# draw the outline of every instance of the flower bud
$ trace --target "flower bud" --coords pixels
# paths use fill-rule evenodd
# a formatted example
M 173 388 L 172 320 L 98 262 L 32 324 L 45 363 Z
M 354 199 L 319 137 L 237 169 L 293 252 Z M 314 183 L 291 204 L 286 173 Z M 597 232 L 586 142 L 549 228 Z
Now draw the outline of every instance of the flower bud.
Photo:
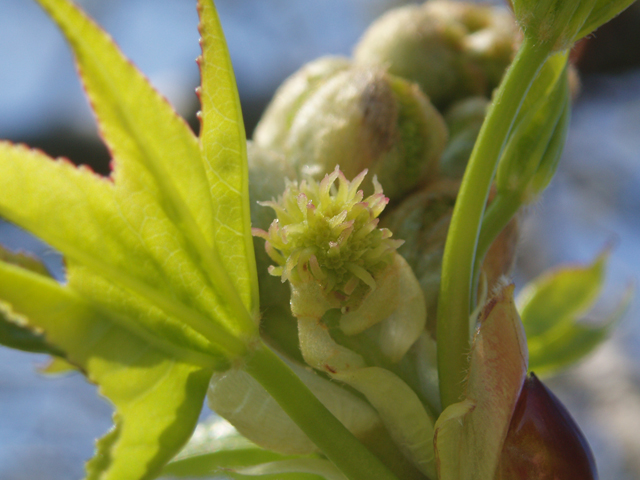
M 490 102 L 487 98 L 480 96 L 474 96 L 455 102 L 445 114 L 444 118 L 449 130 L 449 141 L 441 158 L 440 165 L 440 173 L 454 179 L 461 179 L 466 168 L 471 153 L 483 122 Z
M 277 215 L 267 232 L 255 228 L 254 234 L 266 240 L 265 250 L 277 265 L 269 268 L 271 274 L 291 283 L 293 291 L 292 310 L 295 316 L 296 290 L 317 289 L 313 293 L 323 297 L 331 307 L 357 307 L 364 297 L 376 287 L 376 277 L 383 272 L 393 263 L 395 251 L 401 242 L 392 239 L 390 230 L 378 228 L 378 217 L 388 202 L 379 183 L 373 178 L 375 193 L 365 199 L 362 190 L 358 190 L 366 174 L 366 170 L 350 182 L 337 167 L 319 183 L 313 180 L 289 183 L 283 195 L 278 201 L 262 202 L 262 205 L 273 207 Z
M 381 68 L 345 67 L 326 60 L 315 62 L 288 80 L 279 91 L 257 127 L 254 138 L 257 144 L 281 151 L 300 177 L 310 176 L 319 179 L 339 165 L 347 178 L 353 178 L 365 168 L 378 177 L 389 199 L 398 199 L 435 176 L 439 159 L 447 139 L 446 129 L 442 117 L 415 85 L 386 73 Z M 332 72 L 329 68 L 312 82 L 307 79 L 312 66 L 320 66 L 331 63 Z M 303 84 L 308 86 L 308 91 L 299 93 Z
M 532 38 L 540 45 L 548 45 L 554 51 L 561 51 L 569 48 L 576 42 L 613 18 L 633 3 L 633 0 L 511 0 L 516 17 L 526 36 Z
M 357 63 L 386 66 L 390 73 L 418 83 L 423 91 L 439 109 L 444 109 L 454 101 L 472 95 L 489 95 L 499 83 L 505 70 L 512 60 L 519 38 L 518 29 L 510 13 L 503 9 L 459 2 L 430 1 L 421 6 L 411 5 L 392 10 L 372 24 L 355 48 L 354 57 Z
M 435 330 L 442 261 L 447 234 L 459 186 L 457 181 L 442 179 L 427 188 L 410 196 L 383 218 L 382 225 L 392 230 L 397 238 L 404 240 L 404 244 L 398 250 L 412 268 L 422 288 L 427 308 L 427 320 L 429 331 L 434 334 Z M 500 277 L 509 273 L 513 266 L 515 258 L 515 248 L 518 237 L 517 220 L 512 220 L 495 241 L 486 256 L 483 266 L 483 271 L 487 278 L 487 284 L 490 290 L 497 284 Z
M 530 479 L 543 480 L 566 479 L 594 480 L 598 478 L 594 458 L 589 446 L 578 426 L 560 401 L 535 375 L 531 374 L 525 381 L 512 418 L 503 448 L 496 478 L 498 480 L 520 480 Z
M 326 56 L 315 60 L 307 64 L 288 78 L 277 90 L 273 99 L 267 108 L 256 128 L 253 136 L 255 143 L 262 147 L 277 150 L 283 150 L 293 120 L 298 111 L 309 97 L 327 80 L 331 78 L 337 73 L 350 68 L 350 61 L 344 57 Z

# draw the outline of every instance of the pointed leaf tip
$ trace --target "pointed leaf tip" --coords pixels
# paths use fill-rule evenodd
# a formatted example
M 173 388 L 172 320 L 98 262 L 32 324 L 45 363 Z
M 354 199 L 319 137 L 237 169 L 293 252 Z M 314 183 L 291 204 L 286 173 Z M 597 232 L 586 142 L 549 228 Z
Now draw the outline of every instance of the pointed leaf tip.
M 527 335 L 530 353 L 530 369 L 544 375 L 554 373 L 578 361 L 593 351 L 602 341 L 606 339 L 614 326 L 625 313 L 632 297 L 632 288 L 625 292 L 618 306 L 605 321 L 587 323 L 582 321 L 585 314 L 593 307 L 601 293 L 604 282 L 607 262 L 610 255 L 609 246 L 589 265 L 572 265 L 545 272 L 526 286 L 518 297 L 518 303 Z
M 201 85 L 200 89 L 201 111 L 200 147 L 209 184 L 209 194 L 215 201 L 215 209 L 213 213 L 215 246 L 229 276 L 229 280 L 241 294 L 244 303 L 254 317 L 258 319 L 258 295 L 257 274 L 250 227 L 250 215 L 248 185 L 248 166 L 246 146 L 246 136 L 235 78 L 227 46 L 214 3 L 210 0 L 198 0 L 202 54 L 199 64 L 201 71 Z

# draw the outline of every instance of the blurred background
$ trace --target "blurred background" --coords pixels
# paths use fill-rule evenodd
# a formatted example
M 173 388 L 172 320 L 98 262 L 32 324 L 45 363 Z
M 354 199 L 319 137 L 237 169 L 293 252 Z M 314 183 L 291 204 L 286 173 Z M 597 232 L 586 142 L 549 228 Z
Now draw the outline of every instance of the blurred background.
M 593 316 L 611 310 L 640 272 L 640 23 L 640 6 L 636 5 L 580 46 L 581 93 L 575 104 L 569 140 L 557 175 L 540 203 L 532 207 L 524 226 L 515 281 L 518 287 L 547 268 L 567 262 L 589 262 L 608 244 L 614 243 L 605 297 Z M 90 164 L 97 172 L 108 173 L 109 156 L 100 141 L 76 74 L 71 55 L 58 31 L 33 1 L 0 0 L 0 138 L 35 146 L 54 156 L 65 156 L 77 163 Z M 36 370 L 47 358 L 0 348 L 0 478 L 8 480 L 63 480 L 82 477 L 83 462 L 93 454 L 93 440 L 110 428 L 112 409 L 79 374 L 61 378 L 42 377 Z M 368 24 L 387 9 L 409 2 L 386 0 L 216 0 L 233 60 L 249 136 L 277 85 L 306 62 L 325 54 L 348 54 Z M 594 356 L 562 375 L 548 380 L 548 384 L 567 405 L 593 446 L 602 479 L 627 480 L 640 478 L 640 310 L 637 300 L 611 339 Z M 197 100 L 194 90 L 200 81 L 195 59 L 199 53 L 195 0 L 85 0 L 77 2 L 114 37 L 122 49 L 196 129 Z M 54 251 L 9 224 L 0 223 L 0 244 L 29 251 L 41 256 L 59 279 L 63 278 L 62 260 Z

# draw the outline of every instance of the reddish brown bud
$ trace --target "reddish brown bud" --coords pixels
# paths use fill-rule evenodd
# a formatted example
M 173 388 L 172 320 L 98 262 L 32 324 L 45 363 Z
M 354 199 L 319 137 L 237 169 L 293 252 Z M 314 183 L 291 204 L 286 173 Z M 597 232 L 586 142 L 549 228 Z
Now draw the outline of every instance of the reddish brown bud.
M 561 402 L 533 373 L 529 375 L 524 384 L 514 412 L 503 448 L 496 480 L 523 480 L 527 479 L 546 480 L 597 480 L 598 476 L 592 452 L 585 438 L 574 420 Z

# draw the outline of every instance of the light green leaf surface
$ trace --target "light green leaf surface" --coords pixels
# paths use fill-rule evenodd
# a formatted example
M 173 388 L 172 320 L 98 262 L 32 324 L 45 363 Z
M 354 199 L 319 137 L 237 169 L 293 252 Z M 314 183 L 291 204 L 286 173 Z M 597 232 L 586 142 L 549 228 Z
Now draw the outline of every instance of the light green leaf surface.
M 28 352 L 37 353 L 43 353 L 58 356 L 64 356 L 64 352 L 47 342 L 43 334 L 35 331 L 27 325 L 25 320 L 14 315 L 6 309 L 0 311 L 0 345 Z M 50 278 L 50 275 L 42 262 L 36 258 L 24 253 L 14 253 L 0 246 L 0 260 L 7 263 Z
M 480 318 L 471 353 L 470 366 L 464 398 L 459 402 L 451 405 L 444 410 L 435 425 L 435 446 L 439 480 L 493 480 L 514 409 L 527 373 L 527 349 L 524 331 L 513 301 L 513 286 L 508 286 L 487 303 Z
M 298 472 L 292 473 L 278 473 L 272 474 L 268 473 L 257 475 L 248 475 L 235 472 L 226 472 L 223 478 L 227 478 L 235 480 L 254 480 L 258 479 L 263 480 L 324 480 L 321 476 L 314 474 Z
M 539 374 L 552 374 L 575 363 L 594 351 L 609 335 L 613 328 L 626 312 L 632 298 L 632 289 L 628 290 L 617 308 L 603 321 L 585 323 L 581 319 L 593 307 L 599 296 L 603 286 L 607 261 L 609 252 L 605 250 L 591 265 L 566 267 L 543 274 L 526 287 L 517 298 L 527 336 L 530 358 L 529 369 Z
M 122 208 L 117 202 L 117 186 L 108 179 L 100 177 L 83 168 L 77 168 L 65 161 L 54 161 L 40 152 L 0 141 L 0 215 L 37 235 L 66 256 L 69 285 L 92 300 L 135 320 L 135 324 L 155 335 L 160 335 L 181 346 L 207 352 L 232 351 L 241 352 L 243 348 L 234 337 L 205 314 L 189 304 L 190 300 L 178 292 L 185 290 L 185 280 L 191 272 L 198 276 L 200 270 L 191 264 L 178 262 L 171 267 L 171 251 L 164 251 L 168 259 L 163 263 L 153 257 L 154 252 L 171 246 L 170 240 L 177 228 L 167 221 L 167 229 L 138 229 L 125 218 Z M 139 216 L 142 222 L 146 211 L 153 209 L 153 203 L 138 203 L 133 197 L 126 205 L 127 210 Z M 204 336 L 215 339 L 218 334 L 222 340 L 212 347 Z M 193 328 L 185 328 L 184 322 Z
M 23 252 L 14 252 L 7 249 L 0 245 L 0 261 L 15 265 L 35 273 L 49 277 L 51 277 L 51 275 L 42 261 L 38 258 L 30 254 Z
M 608 338 L 615 327 L 626 313 L 633 297 L 633 290 L 629 289 L 618 306 L 607 319 L 596 324 L 574 323 L 565 323 L 541 338 L 535 337 L 528 342 L 530 355 L 529 370 L 541 375 L 553 374 L 581 360 L 590 354 Z
M 30 328 L 43 329 L 47 342 L 65 352 L 69 361 L 81 368 L 116 408 L 114 429 L 98 442 L 96 455 L 87 465 L 88 479 L 151 479 L 189 438 L 199 414 L 211 373 L 247 352 L 247 342 L 258 335 L 253 299 L 258 297 L 254 270 L 243 276 L 236 272 L 237 265 L 253 263 L 252 251 L 229 252 L 229 245 L 239 241 L 221 242 L 218 233 L 236 212 L 218 201 L 212 181 L 211 160 L 203 162 L 199 141 L 186 124 L 115 46 L 109 37 L 68 0 L 37 0 L 59 26 L 73 50 L 84 85 L 99 122 L 100 131 L 114 158 L 114 173 L 107 179 L 63 161 L 54 161 L 38 151 L 0 141 L 0 216 L 37 235 L 65 255 L 67 270 L 66 286 L 14 266 L 0 263 L 0 298 L 9 318 L 23 317 Z M 246 156 L 240 153 L 226 155 L 227 167 L 245 168 Z M 235 182 L 235 177 L 220 165 L 214 165 L 217 183 Z M 252 245 L 248 222 L 240 228 L 232 224 L 231 229 Z M 220 37 L 208 42 L 208 48 L 227 51 Z M 245 187 L 235 200 L 249 202 Z M 224 103 L 228 92 L 220 94 L 215 100 Z M 241 125 L 241 117 L 230 114 L 230 119 Z M 231 282 L 231 274 L 247 281 Z
M 38 368 L 38 372 L 45 375 L 58 376 L 68 375 L 67 374 L 78 372 L 78 367 L 70 363 L 62 357 L 55 356 L 50 359 L 48 363 Z
M 212 0 L 198 0 L 198 8 L 201 20 L 200 29 L 203 54 L 199 60 L 202 80 L 199 92 L 202 107 L 201 116 L 200 146 L 210 189 L 210 195 L 214 200 L 213 222 L 215 244 L 231 282 L 241 294 L 244 303 L 256 319 L 258 314 L 258 294 L 257 277 L 252 238 L 250 234 L 250 217 L 248 183 L 248 166 L 246 148 L 246 137 L 234 74 L 219 19 Z
M 159 339 L 150 339 L 132 332 L 126 321 L 85 300 L 69 288 L 60 285 L 54 281 L 5 263 L 0 263 L 0 295 L 6 308 L 29 319 L 30 325 L 43 330 L 49 341 L 66 352 L 70 360 L 86 371 L 89 379 L 99 385 L 101 393 L 112 401 L 116 409 L 114 430 L 99 442 L 97 454 L 87 466 L 88 480 L 152 479 L 161 467 L 174 455 L 190 435 L 197 420 L 212 370 L 210 358 Z
M 543 274 L 525 287 L 518 297 L 517 304 L 528 339 L 543 335 L 553 328 L 566 322 L 572 322 L 588 311 L 595 303 L 600 293 L 604 280 L 608 251 L 604 251 L 590 266 L 574 266 L 562 268 Z
M 223 474 L 222 472 L 227 469 L 236 469 L 277 460 L 284 457 L 282 455 L 255 447 L 251 448 L 235 449 L 215 451 L 210 453 L 204 453 L 176 461 L 167 465 L 163 471 L 163 477 L 176 478 L 181 478 L 185 477 L 189 478 L 200 477 L 209 478 L 215 475 L 218 476 Z
M 137 285 L 137 291 L 159 305 L 166 304 L 178 316 L 192 321 L 194 328 L 207 330 L 207 315 L 213 314 L 217 322 L 234 334 L 253 334 L 256 327 L 222 265 L 214 248 L 213 223 L 214 212 L 221 207 L 211 195 L 197 140 L 184 121 L 177 116 L 170 106 L 122 54 L 103 31 L 66 0 L 41 0 L 39 2 L 58 24 L 73 49 L 86 90 L 97 116 L 101 133 L 114 157 L 113 187 L 111 192 L 112 216 L 116 215 L 127 233 L 131 233 L 136 255 L 136 263 L 143 271 L 133 274 L 164 295 L 153 295 Z M 93 282 L 86 282 L 83 273 L 70 270 L 69 281 L 80 288 L 89 283 L 91 291 L 96 288 Z M 130 254 L 125 271 L 136 271 Z M 85 260 L 68 256 L 93 269 Z M 238 155 L 234 162 L 239 164 L 247 160 Z M 162 296 L 178 300 L 174 302 L 165 301 Z M 220 170 L 219 175 L 226 179 L 227 173 Z M 221 343 L 233 344 L 232 337 Z M 129 279 L 127 288 L 136 288 Z M 251 241 L 248 227 L 244 232 Z M 109 232 L 113 238 L 113 227 Z
M 162 478 L 256 478 L 284 480 L 317 480 L 321 478 L 314 474 L 304 473 L 314 466 L 313 462 L 319 460 L 316 456 L 289 456 L 262 449 L 243 437 L 226 421 L 216 416 L 212 416 L 197 427 L 190 441 L 174 460 L 163 469 Z M 313 460 L 311 464 L 305 463 L 301 465 L 295 462 Z M 332 464 L 329 470 L 335 474 L 335 468 Z M 295 460 L 293 464 L 280 462 Z M 254 470 L 247 470 L 251 467 L 258 467 Z

